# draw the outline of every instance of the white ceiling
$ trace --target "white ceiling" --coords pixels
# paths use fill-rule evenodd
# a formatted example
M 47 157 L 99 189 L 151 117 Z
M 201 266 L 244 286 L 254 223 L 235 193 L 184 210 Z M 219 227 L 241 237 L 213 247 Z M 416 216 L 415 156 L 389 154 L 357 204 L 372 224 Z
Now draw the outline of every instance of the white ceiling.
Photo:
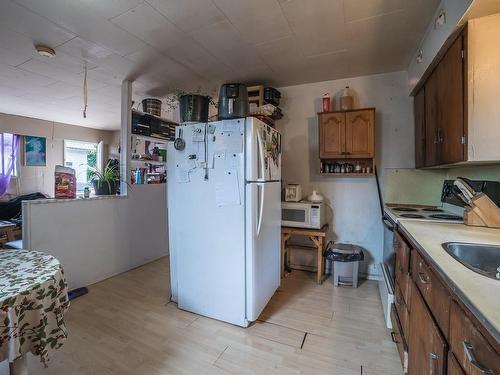
M 134 97 L 138 99 L 147 96 L 163 97 L 177 88 L 202 88 L 213 93 L 222 81 L 264 82 L 276 87 L 405 69 L 440 0 L 78 0 L 1 0 L 0 5 L 0 112 L 11 113 L 103 129 L 118 129 L 120 112 L 120 84 L 124 78 L 134 79 Z M 84 63 L 88 67 L 88 119 L 82 117 Z M 49 59 L 36 55 L 33 44 L 44 43 L 56 50 L 56 58 Z

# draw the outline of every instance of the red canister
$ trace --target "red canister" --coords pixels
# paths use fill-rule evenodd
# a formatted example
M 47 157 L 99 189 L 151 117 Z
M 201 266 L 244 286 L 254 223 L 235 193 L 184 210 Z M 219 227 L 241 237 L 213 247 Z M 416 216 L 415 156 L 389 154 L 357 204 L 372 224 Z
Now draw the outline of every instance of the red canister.
M 329 93 L 327 93 L 323 95 L 322 102 L 322 108 L 323 112 L 329 112 L 330 110 L 330 105 L 331 101 Z

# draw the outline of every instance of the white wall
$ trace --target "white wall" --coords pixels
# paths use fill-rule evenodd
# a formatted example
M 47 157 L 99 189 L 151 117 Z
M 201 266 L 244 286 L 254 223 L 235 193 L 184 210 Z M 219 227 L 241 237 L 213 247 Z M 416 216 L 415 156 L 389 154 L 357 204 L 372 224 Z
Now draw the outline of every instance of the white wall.
M 0 132 L 5 132 L 23 135 L 40 136 L 46 138 L 46 151 L 47 165 L 44 167 L 29 167 L 21 166 L 19 172 L 20 178 L 11 180 L 11 184 L 8 193 L 15 194 L 26 194 L 34 192 L 41 192 L 50 196 L 54 196 L 54 175 L 55 165 L 63 165 L 63 143 L 64 139 L 84 141 L 97 143 L 103 140 L 106 147 L 112 140 L 113 132 L 54 122 L 14 115 L 0 113 Z
M 47 252 L 59 259 L 63 266 L 71 289 L 88 285 L 167 255 L 168 251 L 166 183 L 157 185 L 135 185 L 130 189 L 128 197 L 110 197 L 85 200 L 67 200 L 31 201 L 23 202 L 23 239 L 25 248 Z
M 443 45 L 446 40 L 451 34 L 473 1 L 474 0 L 442 0 L 436 11 L 436 13 L 428 27 L 426 32 L 421 42 L 408 66 L 408 78 L 409 92 L 418 82 L 427 68 Z M 446 13 L 446 23 L 439 28 L 435 28 L 434 20 L 442 8 Z M 420 49 L 422 50 L 422 62 L 417 62 L 417 56 Z
M 278 124 L 278 128 L 283 134 L 283 178 L 285 183 L 300 183 L 307 194 L 315 187 L 325 196 L 327 202 L 333 209 L 333 219 L 330 223 L 329 239 L 358 244 L 366 248 L 368 257 L 366 264 L 376 265 L 382 258 L 383 230 L 375 177 L 352 178 L 325 176 L 319 175 L 318 138 L 318 125 L 317 112 L 321 112 L 321 97 L 326 91 L 336 96 L 344 86 L 348 85 L 356 92 L 355 103 L 356 107 L 376 107 L 376 156 L 379 173 L 383 175 L 384 168 L 412 168 L 414 164 L 414 147 L 412 107 L 412 101 L 407 92 L 407 72 L 392 73 L 352 78 L 279 88 L 283 96 L 282 108 L 285 116 Z M 314 264 L 314 254 L 295 252 L 292 256 L 292 263 Z M 376 268 L 370 268 L 370 274 L 377 274 Z

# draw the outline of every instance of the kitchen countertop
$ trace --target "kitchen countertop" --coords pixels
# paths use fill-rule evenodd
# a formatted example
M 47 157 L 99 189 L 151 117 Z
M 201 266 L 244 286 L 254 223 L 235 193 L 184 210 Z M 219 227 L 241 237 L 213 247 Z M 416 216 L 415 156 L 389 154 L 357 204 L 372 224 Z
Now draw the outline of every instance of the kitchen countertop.
M 428 255 L 432 264 L 441 275 L 449 284 L 453 291 L 461 298 L 464 303 L 495 339 L 500 343 L 500 280 L 492 279 L 474 272 L 457 261 L 442 248 L 441 244 L 447 242 L 464 242 L 500 245 L 500 229 L 467 226 L 463 224 L 449 224 L 432 222 L 416 221 L 400 219 L 398 224 L 400 229 L 417 247 L 420 251 Z

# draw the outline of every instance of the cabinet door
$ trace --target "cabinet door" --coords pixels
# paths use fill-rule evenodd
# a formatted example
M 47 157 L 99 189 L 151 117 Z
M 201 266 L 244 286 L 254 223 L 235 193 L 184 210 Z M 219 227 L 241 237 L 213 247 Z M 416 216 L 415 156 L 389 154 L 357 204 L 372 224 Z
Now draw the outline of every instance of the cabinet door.
M 458 363 L 452 352 L 448 352 L 448 364 L 447 375 L 465 375 L 465 374 Z
M 432 316 L 415 285 L 412 282 L 411 302 L 410 337 L 408 346 L 409 348 L 409 358 L 408 369 L 410 375 L 438 375 L 445 374 L 445 370 L 447 347 L 445 340 L 441 335 L 437 326 L 433 320 Z
M 466 315 L 456 302 L 453 302 L 451 309 L 450 338 L 450 345 L 453 352 L 461 366 L 465 371 L 466 374 L 474 375 L 485 374 L 500 374 L 500 355 L 493 349 L 482 335 L 474 326 L 472 322 Z
M 462 56 L 462 36 L 460 36 L 449 49 L 437 67 L 439 106 L 439 114 L 438 139 L 440 151 L 439 164 L 446 164 L 464 161 L 464 146 L 462 143 L 462 137 L 464 133 L 464 64 Z
M 450 313 L 451 297 L 447 289 L 438 278 L 433 270 L 428 266 L 419 253 L 414 249 L 411 256 L 412 262 L 412 275 L 415 285 L 420 291 L 425 301 L 431 310 L 435 320 L 438 326 L 447 338 L 449 335 Z
M 414 107 L 415 129 L 415 168 L 421 168 L 425 166 L 425 102 L 425 89 L 423 86 L 419 91 L 414 98 Z
M 320 158 L 344 158 L 345 131 L 345 113 L 327 113 L 319 115 Z
M 438 113 L 439 103 L 438 80 L 437 69 L 435 69 L 426 82 L 425 87 L 425 100 L 424 104 L 425 110 L 425 166 L 433 166 L 439 164 L 439 156 L 438 149 L 439 141 L 438 137 L 439 117 L 439 111 Z
M 348 158 L 372 158 L 374 154 L 374 110 L 359 110 L 361 111 L 346 112 L 346 154 Z

